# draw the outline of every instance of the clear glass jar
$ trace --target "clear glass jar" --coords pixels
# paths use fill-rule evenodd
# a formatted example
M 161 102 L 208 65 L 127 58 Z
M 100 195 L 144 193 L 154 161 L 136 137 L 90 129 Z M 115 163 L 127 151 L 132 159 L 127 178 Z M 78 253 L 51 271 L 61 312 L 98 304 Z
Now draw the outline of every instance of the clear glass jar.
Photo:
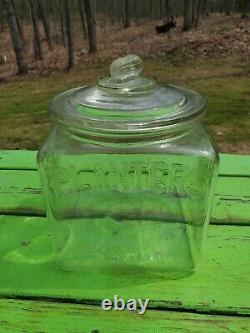
M 97 86 L 77 88 L 61 94 L 54 99 L 51 107 L 54 117 L 54 127 L 38 154 L 38 165 L 41 176 L 47 214 L 53 233 L 57 263 L 61 269 L 85 272 L 141 274 L 178 278 L 191 274 L 195 269 L 199 260 L 209 218 L 218 162 L 218 156 L 201 122 L 205 106 L 205 99 L 195 92 L 168 85 L 164 86 L 140 76 L 142 68 L 141 59 L 133 54 L 113 62 L 111 66 L 111 76 L 98 82 Z

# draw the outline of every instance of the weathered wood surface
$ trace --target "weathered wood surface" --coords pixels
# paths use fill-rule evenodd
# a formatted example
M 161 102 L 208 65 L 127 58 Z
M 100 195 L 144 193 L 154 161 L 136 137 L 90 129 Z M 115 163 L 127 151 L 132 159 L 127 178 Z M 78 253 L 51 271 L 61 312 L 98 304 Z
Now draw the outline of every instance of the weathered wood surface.
M 0 150 L 0 169 L 29 170 L 37 170 L 36 156 L 37 152 L 36 151 L 14 150 Z M 220 164 L 219 175 L 247 176 L 250 176 L 250 156 L 243 155 L 220 154 Z
M 23 152 L 19 151 L 10 152 L 0 151 L 0 214 L 26 215 L 35 216 L 45 216 L 45 212 L 38 172 L 36 170 L 36 152 L 27 151 Z M 234 158 L 230 155 L 221 155 L 221 161 L 219 174 L 213 204 L 211 223 L 220 224 L 240 224 L 249 225 L 250 223 L 250 166 L 250 157 L 240 155 Z
M 45 214 L 39 179 L 36 166 L 36 152 L 10 151 L 0 151 L 0 265 L 0 307 L 0 332 L 43 332 L 106 333 L 119 332 L 218 333 L 231 332 L 235 333 L 250 332 L 250 267 L 249 263 L 250 253 L 250 156 L 221 155 L 221 162 L 212 214 L 212 223 L 209 227 L 203 262 L 196 273 L 189 278 L 173 281 L 141 281 L 123 276 L 115 279 L 111 276 L 78 274 L 62 271 L 55 266 L 50 230 Z M 143 317 L 135 313 L 106 311 L 100 309 L 100 301 L 105 298 L 112 298 L 116 294 L 125 299 L 132 298 L 150 298 L 150 308 Z M 42 298 L 53 301 L 38 301 Z M 21 300 L 20 298 L 37 300 Z
M 143 281 L 123 275 L 119 278 L 111 276 L 78 274 L 70 272 L 65 272 L 58 269 L 53 260 L 51 239 L 46 219 L 41 217 L 4 216 L 0 217 L 0 270 L 1 274 L 0 281 L 0 296 L 25 296 L 58 298 L 76 300 L 80 302 L 109 298 L 116 294 L 126 299 L 131 298 L 150 298 L 152 307 L 175 308 L 208 312 L 213 311 L 220 313 L 243 314 L 250 314 L 250 267 L 249 263 L 250 251 L 250 226 L 244 226 L 210 225 L 203 263 L 195 274 L 187 279 L 155 281 L 149 278 Z
M 13 150 L 0 150 L 0 169 L 15 170 L 37 170 L 36 156 L 37 152 L 35 151 Z
M 51 302 L 0 300 L 0 311 L 1 315 L 0 322 L 0 331 L 5 332 L 18 333 L 22 332 L 35 333 L 54 333 L 58 332 L 71 333 L 115 333 L 119 332 L 136 333 L 159 333 L 163 332 L 170 333 L 246 333 L 250 331 L 250 323 L 249 318 L 239 317 L 233 317 L 176 312 L 172 311 L 156 311 L 150 310 L 140 317 L 136 312 L 118 311 L 103 311 L 98 307 L 75 304 L 64 304 Z

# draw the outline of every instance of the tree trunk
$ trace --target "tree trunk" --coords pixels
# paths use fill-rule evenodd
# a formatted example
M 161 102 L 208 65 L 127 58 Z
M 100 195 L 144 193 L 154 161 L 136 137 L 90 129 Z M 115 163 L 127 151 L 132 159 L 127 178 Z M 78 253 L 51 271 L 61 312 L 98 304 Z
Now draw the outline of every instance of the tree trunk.
M 33 36 L 34 50 L 34 54 L 35 58 L 37 58 L 41 60 L 43 59 L 42 54 L 41 44 L 40 39 L 40 35 L 39 28 L 37 22 L 36 12 L 34 7 L 34 3 L 33 0 L 29 0 L 31 16 L 33 29 Z
M 137 7 L 139 7 L 138 4 L 138 0 L 134 0 L 133 3 L 132 12 L 133 10 L 133 19 L 135 24 L 139 25 L 140 17 L 140 9 Z
M 202 3 L 202 17 L 204 18 L 207 14 L 207 6 L 208 0 L 203 0 Z
M 89 53 L 93 53 L 97 51 L 96 42 L 96 27 L 95 16 L 91 0 L 84 0 L 84 6 L 86 15 L 87 23 L 88 40 L 89 46 Z
M 154 17 L 154 9 L 153 0 L 149 0 L 149 20 L 152 21 Z
M 160 12 L 160 19 L 164 20 L 165 18 L 165 0 L 160 0 L 159 4 L 160 6 L 159 10 Z
M 1 19 L 0 26 L 0 31 L 3 33 L 5 30 L 5 25 L 3 21 Z
M 123 8 L 121 9 L 123 9 L 122 13 L 123 21 L 123 28 L 125 29 L 129 27 L 130 26 L 129 9 L 130 5 L 129 7 L 129 0 L 123 0 L 122 2 Z
M 24 43 L 24 36 L 22 27 L 20 21 L 19 17 L 17 13 L 15 2 L 16 1 L 12 0 L 11 1 L 13 8 L 15 17 L 17 24 L 17 25 L 19 32 L 21 38 L 23 43 Z
M 187 31 L 188 30 L 192 27 L 192 0 L 184 0 L 184 18 L 183 31 Z
M 153 19 L 154 14 L 153 16 L 154 9 L 153 0 L 149 0 L 148 7 L 148 13 L 150 15 L 148 15 L 150 23 Z
M 71 17 L 70 13 L 68 0 L 62 0 L 63 4 L 63 8 L 65 24 L 66 33 L 68 50 L 68 64 L 67 69 L 69 70 L 73 68 L 74 66 L 74 48 L 72 32 Z
M 211 2 L 211 13 L 215 13 L 218 12 L 218 2 L 214 0 Z
M 47 16 L 43 1 L 44 0 L 38 0 L 38 5 L 40 17 L 42 21 L 46 38 L 50 51 L 51 50 L 53 49 L 51 38 L 50 27 L 48 16 Z
M 82 1 L 83 0 L 78 0 L 79 11 L 80 13 L 81 22 L 83 33 L 84 40 L 86 40 L 87 36 L 87 30 L 86 21 L 86 17 L 83 6 Z
M 24 54 L 24 49 L 22 40 L 20 35 L 20 31 L 19 31 L 17 22 L 13 6 L 11 0 L 5 0 L 3 1 L 4 5 L 4 8 L 6 12 L 7 20 L 9 27 L 11 35 L 12 42 L 16 57 L 16 60 L 18 68 L 18 74 L 26 74 L 28 69 L 27 70 L 27 65 L 25 61 Z
M 2 5 L 0 5 L 0 31 L 3 32 L 5 31 L 6 27 L 6 19 L 4 11 Z
M 26 16 L 27 10 L 27 1 L 25 0 L 18 0 L 19 4 L 19 11 L 20 21 L 23 21 Z
M 206 16 L 209 16 L 211 12 L 211 0 L 205 0 L 205 9 L 206 13 L 205 11 Z
M 195 22 L 197 14 L 197 0 L 192 0 L 192 26 L 195 26 Z
M 219 11 L 222 15 L 224 13 L 226 5 L 225 2 L 225 0 L 220 0 L 219 3 Z
M 59 11 L 60 21 L 61 32 L 62 42 L 63 46 L 66 47 L 66 36 L 65 27 L 64 16 L 63 11 L 62 4 L 61 0 L 58 0 Z
M 241 18 L 244 19 L 248 17 L 248 9 L 249 3 L 248 1 L 250 0 L 242 0 L 242 11 Z
M 227 16 L 231 15 L 231 12 L 233 4 L 233 0 L 228 0 L 226 3 L 226 14 Z
M 45 13 L 47 17 L 48 19 L 50 15 L 53 16 L 54 12 L 54 1 L 52 0 L 44 0 L 45 2 L 44 9 L 45 7 Z
M 195 27 L 198 27 L 199 23 L 201 9 L 202 1 L 204 0 L 198 0 L 197 7 L 196 16 L 194 24 Z
M 114 25 L 116 21 L 117 17 L 116 14 L 117 16 L 117 2 L 116 0 L 112 0 L 111 5 L 111 7 L 109 11 L 110 21 L 111 25 Z
M 171 13 L 170 12 L 169 0 L 165 0 L 165 11 L 166 21 L 169 22 L 170 20 Z

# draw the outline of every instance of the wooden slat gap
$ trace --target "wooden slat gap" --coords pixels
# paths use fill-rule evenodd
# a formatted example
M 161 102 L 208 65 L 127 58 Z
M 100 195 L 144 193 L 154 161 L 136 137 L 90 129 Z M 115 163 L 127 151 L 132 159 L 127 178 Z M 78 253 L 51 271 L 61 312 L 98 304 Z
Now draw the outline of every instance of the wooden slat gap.
M 7 168 L 3 167 L 0 167 L 0 171 L 38 171 L 38 169 L 36 168 L 17 168 L 19 167 L 15 168 L 11 167 L 12 168 L 5 167 Z
M 231 178 L 250 178 L 250 175 L 238 174 L 222 174 L 224 173 L 220 174 L 219 172 L 218 177 Z
M 169 307 L 167 301 L 155 300 L 148 304 L 147 310 L 158 311 L 172 311 L 182 313 L 188 313 L 204 315 L 212 315 L 234 317 L 250 317 L 250 307 L 249 309 L 249 313 L 243 313 L 233 310 L 229 311 L 221 310 L 210 310 L 206 311 L 204 310 L 185 307 L 170 306 Z M 43 296 L 21 296 L 17 295 L 14 297 L 9 297 L 5 295 L 3 298 L 0 294 L 0 300 L 19 300 L 26 301 L 47 302 L 61 304 L 67 304 L 86 305 L 100 307 L 102 300 L 94 299 L 86 299 L 56 298 L 49 297 Z M 248 310 L 248 308 L 244 308 L 244 310 Z
M 32 212 L 29 214 L 28 212 L 8 211 L 0 210 L 0 216 L 13 216 L 32 217 L 42 217 L 46 218 L 46 216 L 45 212 Z M 239 220 L 223 220 L 211 219 L 210 223 L 211 225 L 226 226 L 230 225 L 231 226 L 249 226 L 250 224 L 250 219 L 249 222 L 242 222 Z

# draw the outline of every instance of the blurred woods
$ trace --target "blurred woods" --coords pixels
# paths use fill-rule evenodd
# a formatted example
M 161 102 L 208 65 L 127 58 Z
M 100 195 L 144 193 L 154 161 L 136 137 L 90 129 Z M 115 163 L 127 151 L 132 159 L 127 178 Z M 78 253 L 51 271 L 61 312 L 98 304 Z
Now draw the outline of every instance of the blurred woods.
M 231 15 L 234 11 L 243 19 L 247 18 L 250 5 L 250 0 L 127 0 L 1 0 L 0 5 L 0 37 L 8 29 L 10 33 L 12 46 L 15 53 L 18 74 L 26 74 L 29 69 L 27 55 L 31 48 L 34 61 L 42 61 L 48 52 L 53 52 L 55 47 L 59 45 L 67 50 L 64 54 L 67 69 L 74 68 L 76 50 L 75 43 L 81 40 L 83 45 L 87 45 L 87 53 L 94 54 L 98 51 L 97 26 L 101 35 L 108 25 L 122 30 L 134 25 L 142 25 L 147 21 L 154 21 L 161 20 L 162 24 L 179 17 L 183 17 L 182 30 L 186 31 L 197 28 L 202 20 L 212 13 L 221 13 L 225 15 Z M 4 55 L 5 49 L 0 49 L 0 62 L 4 63 L 7 59 Z M 75 28 L 80 26 L 80 30 Z

